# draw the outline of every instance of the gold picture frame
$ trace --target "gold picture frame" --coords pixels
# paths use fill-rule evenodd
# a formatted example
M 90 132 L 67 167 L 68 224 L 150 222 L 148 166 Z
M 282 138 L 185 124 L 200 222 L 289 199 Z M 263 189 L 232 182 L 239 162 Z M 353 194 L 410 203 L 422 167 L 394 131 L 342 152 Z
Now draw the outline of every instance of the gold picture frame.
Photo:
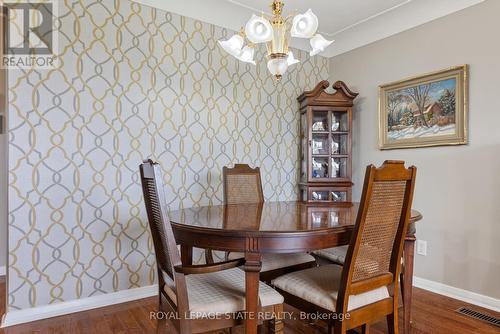
M 379 146 L 380 150 L 450 145 L 462 145 L 468 143 L 468 65 L 463 65 L 379 86 Z

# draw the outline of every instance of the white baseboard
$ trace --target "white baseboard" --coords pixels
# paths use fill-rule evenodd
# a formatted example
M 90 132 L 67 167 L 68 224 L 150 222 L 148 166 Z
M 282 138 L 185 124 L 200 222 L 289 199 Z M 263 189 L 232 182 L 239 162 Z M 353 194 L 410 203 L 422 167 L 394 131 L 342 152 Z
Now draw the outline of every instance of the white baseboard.
M 8 327 L 15 325 L 53 317 L 102 307 L 154 296 L 158 294 L 158 285 L 152 285 L 143 287 L 126 290 L 75 300 L 20 310 L 16 310 L 8 312 L 4 315 L 0 328 Z
M 5 276 L 6 274 L 6 266 L 0 266 L 0 276 Z
M 500 299 L 497 299 L 466 290 L 454 287 L 437 282 L 417 277 L 413 277 L 413 286 L 420 288 L 443 295 L 449 297 L 469 303 L 498 312 L 500 312 Z

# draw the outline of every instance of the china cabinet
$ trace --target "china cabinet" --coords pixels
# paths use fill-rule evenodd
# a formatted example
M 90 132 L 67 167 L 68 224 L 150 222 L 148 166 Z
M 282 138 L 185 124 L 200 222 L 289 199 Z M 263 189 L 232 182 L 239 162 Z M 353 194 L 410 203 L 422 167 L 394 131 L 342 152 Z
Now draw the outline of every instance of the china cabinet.
M 321 81 L 312 91 L 306 91 L 298 97 L 300 109 L 300 177 L 299 187 L 301 199 L 308 202 L 314 201 L 335 202 L 351 202 L 352 198 L 351 192 L 352 184 L 351 178 L 352 162 L 351 148 L 352 144 L 352 112 L 353 102 L 358 94 L 351 91 L 344 82 L 338 81 L 332 86 L 335 92 L 330 93 L 325 90 L 329 87 L 329 81 Z

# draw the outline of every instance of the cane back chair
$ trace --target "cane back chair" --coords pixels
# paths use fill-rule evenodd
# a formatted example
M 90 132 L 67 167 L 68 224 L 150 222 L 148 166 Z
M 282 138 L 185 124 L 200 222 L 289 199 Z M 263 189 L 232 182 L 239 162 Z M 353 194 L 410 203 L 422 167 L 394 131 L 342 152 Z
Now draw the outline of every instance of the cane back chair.
M 166 205 L 166 199 L 159 165 L 147 159 L 140 167 L 140 172 L 144 199 L 156 256 L 159 286 L 159 301 L 160 311 L 167 311 L 177 315 L 173 323 L 181 334 L 199 333 L 233 327 L 242 323 L 243 316 L 241 312 L 245 312 L 245 276 L 243 271 L 237 267 L 243 265 L 243 260 L 239 259 L 227 261 L 216 264 L 194 265 L 182 265 L 180 255 L 170 222 Z M 283 297 L 265 283 L 260 283 L 259 292 L 261 311 L 273 315 L 271 321 L 270 332 L 282 334 L 283 324 L 280 318 L 283 307 Z
M 383 317 L 387 318 L 389 333 L 398 333 L 398 275 L 400 271 L 403 243 L 409 222 L 416 175 L 416 167 L 405 168 L 403 161 L 387 161 L 378 169 L 372 165 L 367 167 L 362 197 L 351 241 L 347 252 L 344 266 L 330 264 L 285 275 L 274 280 L 273 285 L 285 298 L 285 302 L 307 312 L 323 312 L 329 314 L 329 332 L 344 333 L 350 329 L 361 326 L 365 330 L 369 329 L 369 324 Z

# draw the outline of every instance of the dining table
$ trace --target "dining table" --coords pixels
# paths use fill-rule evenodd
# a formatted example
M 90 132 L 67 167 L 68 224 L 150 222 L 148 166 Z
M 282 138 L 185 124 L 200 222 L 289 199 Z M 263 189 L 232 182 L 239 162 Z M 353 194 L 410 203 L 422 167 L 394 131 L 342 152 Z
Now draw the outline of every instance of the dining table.
M 183 265 L 193 264 L 193 247 L 228 252 L 244 252 L 245 262 L 243 269 L 245 271 L 246 305 L 245 333 L 256 334 L 259 322 L 257 315 L 259 307 L 258 290 L 262 253 L 290 253 L 307 252 L 349 244 L 359 208 L 359 203 L 316 203 L 297 201 L 279 201 L 250 204 L 215 205 L 187 208 L 170 212 L 170 218 L 176 241 L 180 246 Z M 422 219 L 422 215 L 416 210 L 412 210 L 408 229 L 404 244 L 402 278 L 404 333 L 409 333 L 411 314 L 412 284 L 416 222 Z

